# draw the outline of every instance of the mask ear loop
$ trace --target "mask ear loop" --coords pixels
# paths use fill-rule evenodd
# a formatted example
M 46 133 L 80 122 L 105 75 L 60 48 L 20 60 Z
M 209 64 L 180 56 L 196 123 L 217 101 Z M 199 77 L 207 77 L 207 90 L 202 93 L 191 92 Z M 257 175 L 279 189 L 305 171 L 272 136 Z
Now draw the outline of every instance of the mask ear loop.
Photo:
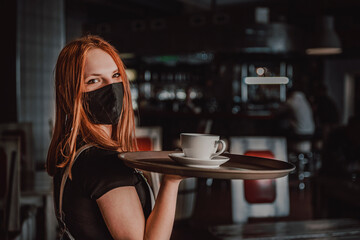
M 66 130 L 67 128 L 68 130 L 68 128 L 70 124 L 69 123 L 70 119 L 68 114 L 66 114 L 65 117 L 65 125 L 64 125 Z M 73 131 L 73 127 L 71 127 L 70 130 L 71 133 Z
M 66 129 L 68 128 L 69 124 L 69 116 L 67 113 L 65 116 L 65 125 L 64 125 Z M 72 130 L 73 129 L 70 129 L 70 133 Z

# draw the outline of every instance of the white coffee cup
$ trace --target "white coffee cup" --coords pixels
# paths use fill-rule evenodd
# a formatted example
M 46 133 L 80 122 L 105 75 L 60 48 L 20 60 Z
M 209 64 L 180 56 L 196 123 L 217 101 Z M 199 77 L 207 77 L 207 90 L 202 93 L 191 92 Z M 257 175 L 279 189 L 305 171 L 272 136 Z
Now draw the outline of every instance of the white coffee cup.
M 222 140 L 220 140 L 220 136 L 208 134 L 188 133 L 180 133 L 180 143 L 185 157 L 193 158 L 198 159 L 210 159 L 218 156 L 225 151 L 226 147 L 226 143 Z M 220 151 L 216 152 L 220 143 L 223 145 Z

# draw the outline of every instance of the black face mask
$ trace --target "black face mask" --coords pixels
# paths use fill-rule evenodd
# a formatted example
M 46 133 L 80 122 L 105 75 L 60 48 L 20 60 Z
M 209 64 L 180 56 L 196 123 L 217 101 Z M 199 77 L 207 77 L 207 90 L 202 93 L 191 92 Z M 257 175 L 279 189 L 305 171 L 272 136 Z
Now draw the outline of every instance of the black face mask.
M 122 108 L 124 91 L 123 85 L 120 81 L 119 83 L 114 83 L 93 91 L 84 93 L 84 108 L 89 110 L 86 113 L 90 121 L 95 124 L 109 124 L 116 125 L 119 120 Z M 88 105 L 88 108 L 85 106 Z

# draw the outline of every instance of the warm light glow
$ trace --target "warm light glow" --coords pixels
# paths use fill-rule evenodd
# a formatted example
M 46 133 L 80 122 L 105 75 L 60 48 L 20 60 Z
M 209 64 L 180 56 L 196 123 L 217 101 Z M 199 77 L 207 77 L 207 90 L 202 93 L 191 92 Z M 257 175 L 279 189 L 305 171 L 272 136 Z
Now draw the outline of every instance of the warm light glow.
M 135 57 L 135 54 L 133 53 L 120 53 L 119 55 L 121 59 L 131 59 Z
M 125 72 L 126 70 L 126 74 L 129 81 L 131 82 L 135 80 L 136 80 L 137 74 L 136 70 L 132 69 L 126 69 Z
M 340 48 L 308 48 L 310 49 L 306 49 L 306 54 L 311 55 L 325 55 L 338 54 L 342 53 L 342 49 Z
M 289 79 L 286 77 L 246 77 L 245 79 L 245 83 L 249 85 L 260 84 L 285 84 L 289 83 Z
M 260 67 L 256 69 L 256 73 L 260 76 L 264 75 L 265 71 L 265 69 L 261 67 Z

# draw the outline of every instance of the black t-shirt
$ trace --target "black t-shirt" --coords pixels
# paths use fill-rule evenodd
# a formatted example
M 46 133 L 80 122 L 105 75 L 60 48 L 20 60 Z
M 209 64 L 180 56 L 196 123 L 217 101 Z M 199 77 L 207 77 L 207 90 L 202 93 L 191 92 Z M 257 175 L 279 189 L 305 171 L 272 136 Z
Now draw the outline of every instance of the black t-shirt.
M 147 185 L 143 177 L 133 169 L 126 166 L 118 156 L 119 152 L 100 149 L 96 147 L 91 147 L 79 155 L 72 168 L 72 180 L 68 179 L 65 185 L 63 196 L 63 210 L 65 223 L 70 232 L 76 240 L 83 239 L 91 240 L 92 239 L 113 239 L 110 234 L 104 221 L 96 200 L 109 191 L 117 187 L 130 186 L 135 186 L 137 192 L 143 209 L 146 220 L 151 211 L 151 206 L 150 193 Z M 58 213 L 60 185 L 64 170 L 60 168 L 54 176 L 54 190 L 55 208 Z

